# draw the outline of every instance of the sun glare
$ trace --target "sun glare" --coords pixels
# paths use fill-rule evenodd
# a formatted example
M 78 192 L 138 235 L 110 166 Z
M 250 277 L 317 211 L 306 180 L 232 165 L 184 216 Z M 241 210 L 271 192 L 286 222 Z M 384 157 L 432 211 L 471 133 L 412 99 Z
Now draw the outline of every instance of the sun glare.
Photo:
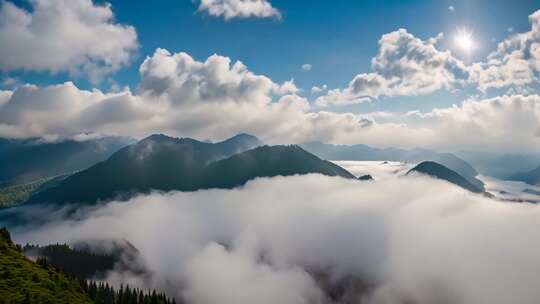
M 464 28 L 460 29 L 459 29 L 454 39 L 455 46 L 468 54 L 470 54 L 477 46 L 474 40 L 473 34 L 472 33 L 469 29 Z

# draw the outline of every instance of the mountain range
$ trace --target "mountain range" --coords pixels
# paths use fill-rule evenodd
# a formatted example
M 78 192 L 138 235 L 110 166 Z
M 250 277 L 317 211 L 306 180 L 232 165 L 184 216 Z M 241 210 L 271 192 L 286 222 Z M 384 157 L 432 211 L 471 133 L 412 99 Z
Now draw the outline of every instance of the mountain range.
M 530 171 L 540 165 L 540 155 L 536 154 L 509 154 L 493 152 L 469 151 L 458 151 L 454 154 L 471 164 L 474 168 L 478 170 L 481 174 L 494 177 L 501 179 L 512 179 L 517 173 Z
M 395 161 L 413 163 L 419 163 L 425 161 L 432 161 L 441 164 L 454 171 L 465 178 L 477 188 L 483 188 L 483 182 L 476 178 L 478 172 L 467 162 L 451 153 L 440 153 L 425 149 L 418 149 L 408 150 L 393 148 L 380 149 L 361 144 L 355 145 L 336 145 L 317 142 L 310 142 L 300 145 L 306 150 L 322 158 L 330 160 L 345 160 L 368 161 L 378 161 L 382 160 L 389 161 Z
M 50 203 L 85 202 L 89 203 L 114 198 L 121 199 L 129 197 L 135 193 L 157 190 L 168 191 L 172 190 L 189 191 L 212 188 L 231 188 L 242 185 L 253 178 L 260 177 L 284 176 L 298 174 L 316 173 L 347 178 L 356 178 L 351 173 L 333 163 L 323 160 L 295 145 L 285 146 L 260 146 L 261 142 L 253 136 L 242 134 L 219 143 L 207 143 L 188 138 L 174 138 L 163 135 L 152 135 L 135 144 L 122 148 L 105 161 L 99 163 L 87 169 L 74 174 L 64 180 L 57 186 L 38 193 L 30 198 L 29 203 Z
M 439 153 L 422 149 L 407 150 L 395 149 L 378 149 L 363 145 L 345 146 L 333 145 L 314 142 L 301 145 L 287 145 L 267 146 L 256 137 L 248 134 L 240 134 L 220 142 L 213 143 L 187 138 L 175 138 L 160 134 L 155 134 L 129 145 L 125 139 L 104 138 L 87 142 L 73 142 L 50 144 L 38 148 L 26 143 L 11 142 L 3 151 L 3 158 L 12 155 L 5 151 L 15 151 L 15 147 L 20 146 L 27 150 L 29 154 L 46 153 L 48 147 L 69 159 L 68 164 L 62 165 L 40 166 L 42 161 L 37 163 L 37 174 L 31 171 L 32 166 L 21 161 L 19 166 L 12 166 L 11 172 L 30 172 L 25 176 L 35 176 L 57 172 L 85 164 L 89 164 L 89 168 L 82 168 L 72 174 L 55 179 L 53 183 L 45 183 L 46 187 L 38 186 L 33 190 L 18 196 L 19 200 L 28 198 L 27 203 L 32 204 L 52 203 L 63 204 L 72 202 L 93 203 L 103 200 L 116 199 L 126 199 L 137 193 L 147 193 L 152 190 L 165 191 L 192 191 L 215 188 L 228 189 L 244 185 L 248 181 L 258 177 L 268 177 L 315 173 L 332 176 L 354 179 L 354 175 L 337 165 L 323 159 L 342 160 L 385 160 L 422 163 L 411 170 L 442 179 L 474 192 L 484 192 L 484 184 L 475 177 L 477 173 L 468 163 L 449 153 Z M 86 157 L 69 156 L 70 149 L 77 155 L 85 155 Z M 371 180 L 372 176 L 362 176 L 359 180 Z M 53 155 L 46 155 L 46 159 L 54 159 Z M 92 165 L 100 157 L 106 158 Z M 91 151 L 77 153 L 87 148 Z M 35 188 L 25 185 L 24 188 Z M 104 149 L 95 149 L 99 146 Z M 14 173 L 10 176 L 18 176 Z

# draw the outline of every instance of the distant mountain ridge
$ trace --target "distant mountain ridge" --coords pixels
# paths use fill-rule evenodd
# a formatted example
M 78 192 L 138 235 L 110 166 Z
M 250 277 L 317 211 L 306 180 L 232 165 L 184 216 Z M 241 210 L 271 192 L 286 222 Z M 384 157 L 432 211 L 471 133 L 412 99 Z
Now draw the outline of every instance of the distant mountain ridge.
M 73 172 L 87 168 L 97 163 L 106 159 L 121 148 L 134 142 L 134 139 L 123 137 L 105 137 L 101 138 L 85 140 L 85 141 L 68 140 L 50 143 L 40 141 L 36 139 L 24 139 L 26 140 L 0 138 L 0 163 L 2 167 L 0 171 L 0 184 L 7 185 L 18 184 L 32 182 L 39 179 Z
M 540 155 L 532 153 L 524 154 L 499 153 L 495 152 L 467 151 L 457 151 L 456 155 L 469 163 L 482 174 L 502 179 L 507 179 L 520 172 L 527 172 L 536 167 L 540 164 Z
M 510 177 L 506 178 L 510 180 L 521 181 L 531 185 L 540 185 L 540 166 L 530 171 L 524 172 L 520 172 L 510 176 Z
M 408 174 L 416 172 L 428 175 L 438 179 L 444 180 L 456 185 L 469 191 L 477 193 L 481 193 L 485 192 L 484 187 L 480 188 L 476 186 L 471 183 L 465 178 L 456 172 L 450 169 L 445 166 L 432 161 L 426 161 L 419 164 L 412 169 L 408 171 L 407 175 Z
M 29 199 L 30 203 L 50 202 L 55 203 L 78 202 L 94 202 L 100 200 L 129 197 L 132 193 L 145 192 L 153 189 L 167 191 L 173 190 L 188 191 L 212 188 L 231 188 L 242 185 L 249 180 L 258 177 L 315 173 L 348 178 L 355 178 L 348 171 L 330 162 L 321 159 L 309 153 L 298 146 L 266 146 L 252 147 L 263 143 L 254 137 L 243 134 L 218 143 L 207 143 L 188 138 L 173 138 L 163 135 L 152 135 L 133 145 L 121 149 L 106 160 L 67 178 L 58 186 L 39 193 Z
M 380 149 L 361 144 L 353 145 L 339 145 L 327 144 L 320 142 L 309 142 L 300 145 L 306 150 L 322 158 L 330 160 L 345 160 L 368 161 L 395 161 L 417 163 L 425 161 L 432 161 L 443 165 L 459 174 L 465 178 L 472 184 L 479 188 L 484 187 L 483 182 L 476 178 L 478 172 L 467 162 L 451 153 L 440 153 L 425 149 L 418 149 L 408 150 L 393 148 Z

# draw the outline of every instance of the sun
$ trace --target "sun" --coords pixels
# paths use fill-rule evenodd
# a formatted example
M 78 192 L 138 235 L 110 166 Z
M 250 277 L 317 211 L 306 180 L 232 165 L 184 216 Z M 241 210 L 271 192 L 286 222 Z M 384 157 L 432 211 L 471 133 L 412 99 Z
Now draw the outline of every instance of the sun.
M 458 30 L 455 37 L 454 38 L 454 42 L 456 47 L 468 54 L 470 54 L 477 46 L 475 42 L 473 34 L 471 30 L 464 28 Z

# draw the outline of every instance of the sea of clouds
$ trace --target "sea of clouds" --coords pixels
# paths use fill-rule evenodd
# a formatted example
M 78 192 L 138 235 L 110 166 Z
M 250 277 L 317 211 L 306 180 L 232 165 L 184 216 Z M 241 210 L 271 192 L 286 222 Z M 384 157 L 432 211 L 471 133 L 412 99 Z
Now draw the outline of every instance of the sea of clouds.
M 67 219 L 54 219 L 39 227 L 23 226 L 11 227 L 15 241 L 44 244 L 102 239 L 126 239 L 139 250 L 148 272 L 144 277 L 114 270 L 107 279 L 114 284 L 127 283 L 147 288 L 158 288 L 194 304 L 293 303 L 334 303 L 339 302 L 377 304 L 412 303 L 422 304 L 435 303 L 493 304 L 502 303 L 540 303 L 540 205 L 502 202 L 465 191 L 448 183 L 423 176 L 403 176 L 373 181 L 361 181 L 315 175 L 255 179 L 239 189 L 189 192 L 154 193 L 136 197 L 127 202 L 112 202 L 90 208 Z M 32 213 L 42 219 L 48 215 Z

